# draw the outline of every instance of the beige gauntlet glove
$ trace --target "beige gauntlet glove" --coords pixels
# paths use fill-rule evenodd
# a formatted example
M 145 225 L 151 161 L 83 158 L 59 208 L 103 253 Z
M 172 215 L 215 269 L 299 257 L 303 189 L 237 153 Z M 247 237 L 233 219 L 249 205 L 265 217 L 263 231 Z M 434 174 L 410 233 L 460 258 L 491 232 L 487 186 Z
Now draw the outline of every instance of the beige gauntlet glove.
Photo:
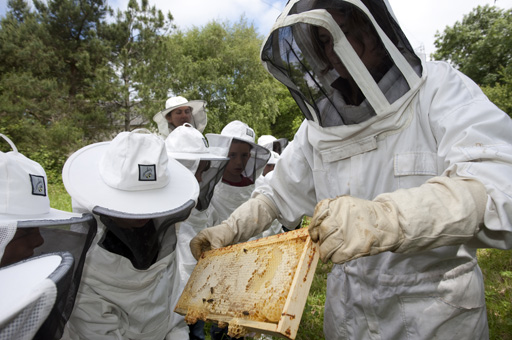
M 472 238 L 482 226 L 487 197 L 484 186 L 477 180 L 461 178 L 435 177 L 418 187 L 380 195 L 371 201 L 345 196 L 323 200 L 317 204 L 309 229 L 312 240 L 320 242 L 320 256 L 323 262 L 330 260 L 335 263 L 341 263 L 364 256 L 377 254 L 384 251 L 407 252 L 414 252 L 448 245 L 461 244 Z
M 278 210 L 274 203 L 268 198 L 262 194 L 257 194 L 239 207 L 224 221 L 220 224 L 216 226 L 202 230 L 191 240 L 190 244 L 191 252 L 197 261 L 203 252 L 212 249 L 216 249 L 247 240 L 253 236 L 258 234 L 267 229 L 278 216 Z

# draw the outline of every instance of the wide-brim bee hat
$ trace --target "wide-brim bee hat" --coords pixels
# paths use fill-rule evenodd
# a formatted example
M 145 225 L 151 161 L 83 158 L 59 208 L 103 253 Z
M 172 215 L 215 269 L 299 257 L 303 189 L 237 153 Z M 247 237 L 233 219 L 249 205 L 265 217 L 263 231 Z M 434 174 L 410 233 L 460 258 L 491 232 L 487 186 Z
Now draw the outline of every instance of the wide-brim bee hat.
M 180 107 L 187 106 L 192 109 L 192 116 L 190 124 L 195 128 L 201 132 L 203 132 L 207 124 L 206 103 L 204 100 L 192 100 L 190 101 L 181 96 L 168 98 L 164 109 L 153 116 L 153 121 L 157 124 L 159 132 L 164 138 L 168 136 L 171 131 L 175 128 L 167 122 L 166 116 L 172 111 Z
M 121 132 L 110 142 L 100 142 L 85 147 L 77 151 L 68 158 L 63 169 L 63 182 L 75 204 L 97 214 L 123 218 L 140 219 L 162 217 L 169 216 L 194 207 L 199 193 L 199 186 L 193 174 L 176 160 L 168 157 L 163 139 L 145 129 L 138 129 L 131 132 Z
M 11 146 L 12 150 L 6 153 L 0 151 L 0 225 L 5 225 L 9 222 L 15 221 L 22 224 L 24 221 L 28 223 L 37 221 L 38 226 L 49 225 L 53 225 L 59 221 L 67 223 L 71 220 L 81 220 L 83 215 L 59 210 L 50 207 L 50 201 L 48 195 L 48 183 L 46 173 L 40 164 L 19 153 L 15 145 L 7 136 L 0 134 L 0 136 Z

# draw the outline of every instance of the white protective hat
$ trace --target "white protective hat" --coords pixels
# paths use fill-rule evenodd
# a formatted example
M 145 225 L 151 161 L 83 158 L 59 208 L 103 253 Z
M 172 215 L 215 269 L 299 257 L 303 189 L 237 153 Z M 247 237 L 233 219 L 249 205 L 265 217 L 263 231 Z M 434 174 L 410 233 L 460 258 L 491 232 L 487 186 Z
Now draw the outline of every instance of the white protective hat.
M 190 171 L 174 159 L 169 159 L 166 152 L 164 140 L 158 136 L 145 129 L 137 129 L 131 132 L 121 132 L 110 142 L 95 143 L 79 150 L 69 157 L 63 168 L 63 182 L 68 192 L 77 204 L 97 214 L 115 217 L 138 219 L 164 217 L 184 209 L 195 206 L 199 191 L 198 183 Z
M 70 269 L 68 278 L 57 285 L 57 300 L 51 312 L 51 322 L 45 324 L 39 329 L 37 338 L 60 338 L 64 326 L 70 315 L 82 273 L 82 269 L 86 254 L 96 233 L 96 221 L 92 214 L 77 214 L 50 208 L 46 173 L 38 163 L 29 159 L 20 153 L 10 139 L 0 134 L 10 145 L 13 150 L 7 153 L 0 152 L 0 258 L 2 266 L 17 263 L 37 255 L 59 252 L 66 252 L 66 264 Z M 18 229 L 29 228 L 29 233 L 39 237 L 26 239 L 23 232 L 18 238 L 13 239 Z M 17 337 L 22 332 L 33 332 L 32 326 L 28 325 L 16 333 Z M 40 321 L 41 314 L 37 314 L 33 319 L 30 315 L 30 321 Z M 29 317 L 30 311 L 25 311 L 21 318 Z M 74 232 L 73 227 L 79 228 L 81 232 Z M 18 326 L 10 324 L 5 329 Z M 3 325 L 0 338 L 3 339 Z M 37 307 L 42 312 L 42 304 Z M 15 312 L 12 308 L 7 312 Z
M 274 136 L 270 135 L 263 135 L 258 138 L 258 144 L 267 148 L 271 149 L 272 143 L 277 140 Z M 269 147 L 270 145 L 270 148 Z
M 165 140 L 166 149 L 169 157 L 179 160 L 204 160 L 230 160 L 227 157 L 214 154 L 210 151 L 208 143 L 205 137 L 201 133 L 190 124 L 186 123 L 185 124 L 173 130 Z M 196 169 L 188 169 L 195 173 Z
M 213 152 L 220 155 L 228 155 L 232 140 L 236 140 L 248 143 L 251 147 L 251 159 L 247 162 L 244 176 L 249 177 L 254 181 L 262 173 L 264 168 L 270 157 L 270 150 L 255 143 L 256 135 L 253 129 L 241 121 L 236 120 L 227 124 L 222 130 L 220 135 L 214 134 L 206 134 L 207 139 Z
M 276 153 L 281 154 L 284 149 L 287 145 L 288 143 L 288 139 L 284 138 L 280 138 L 278 139 L 271 135 L 262 135 L 262 136 L 258 138 L 258 144 L 265 147 L 270 150 L 273 151 L 278 152 Z
M 0 226 L 13 221 L 37 221 L 39 226 L 46 225 L 53 225 L 57 222 L 63 220 L 69 224 L 72 219 L 81 220 L 82 214 L 72 213 L 51 208 L 48 193 L 48 185 L 46 173 L 40 164 L 28 158 L 19 152 L 14 144 L 9 138 L 2 134 L 0 136 L 11 146 L 12 151 L 5 153 L 0 151 Z
M 165 141 L 168 156 L 177 160 L 191 171 L 192 174 L 196 174 L 200 161 L 209 161 L 209 168 L 201 174 L 200 191 L 196 208 L 201 211 L 208 207 L 215 187 L 222 177 L 225 167 L 229 161 L 229 157 L 217 155 L 211 152 L 207 141 L 203 135 L 189 124 L 187 123 L 178 127 L 169 134 Z
M 180 107 L 187 106 L 192 107 L 192 118 L 191 125 L 201 132 L 203 131 L 206 126 L 207 122 L 207 117 L 205 108 L 206 102 L 203 100 L 195 100 L 189 101 L 185 98 L 181 96 L 175 96 L 167 99 L 165 109 L 161 111 L 154 115 L 153 119 L 157 124 L 160 135 L 161 134 L 166 138 L 169 134 L 175 127 L 169 124 L 165 116 L 173 110 Z

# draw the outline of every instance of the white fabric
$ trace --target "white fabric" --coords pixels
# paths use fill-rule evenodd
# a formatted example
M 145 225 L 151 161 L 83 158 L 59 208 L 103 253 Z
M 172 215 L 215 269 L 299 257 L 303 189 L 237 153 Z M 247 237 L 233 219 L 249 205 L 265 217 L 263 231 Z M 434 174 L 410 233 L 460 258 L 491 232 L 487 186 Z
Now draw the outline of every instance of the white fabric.
M 63 182 L 68 192 L 75 202 L 89 211 L 94 211 L 95 206 L 111 210 L 123 215 L 137 217 L 155 215 L 166 216 L 171 210 L 181 207 L 191 200 L 196 201 L 199 191 L 199 186 L 193 174 L 186 168 L 174 159 L 169 159 L 166 152 L 164 140 L 146 130 L 136 130 L 132 132 L 122 132 L 111 142 L 96 143 L 85 147 L 77 151 L 68 158 L 63 169 Z
M 147 130 L 143 129 L 139 129 L 131 132 L 121 132 L 110 142 L 108 147 L 102 155 L 99 164 L 99 172 L 102 179 L 109 187 L 122 190 L 131 191 L 158 189 L 164 188 L 169 182 L 170 173 L 167 168 L 168 159 L 161 139 Z M 140 165 L 156 165 L 144 171 L 140 170 Z
M 364 124 L 320 129 L 314 122 L 304 121 L 293 141 L 284 151 L 270 181 L 256 190 L 270 197 L 278 207 L 282 224 L 294 225 L 304 214 L 312 216 L 316 203 L 323 199 L 346 195 L 370 200 L 383 193 L 420 186 L 430 178 L 441 175 L 474 178 L 484 184 L 488 195 L 484 218 L 485 226 L 474 239 L 464 245 L 442 247 L 417 253 L 403 254 L 387 252 L 336 265 L 328 279 L 324 327 L 326 339 L 366 338 L 403 339 L 412 333 L 416 339 L 451 338 L 455 333 L 461 338 L 484 338 L 488 336 L 482 275 L 476 261 L 476 249 L 471 246 L 486 246 L 505 249 L 512 247 L 512 186 L 510 174 L 512 170 L 512 120 L 489 101 L 472 81 L 443 62 L 430 62 L 425 65 L 428 72 L 424 85 L 411 102 L 392 115 L 385 117 L 373 117 L 371 127 Z M 361 153 L 360 146 L 370 142 L 373 147 Z
M 272 223 L 270 227 L 259 234 L 249 239 L 249 241 L 278 234 L 283 232 L 282 226 L 280 222 L 276 219 L 272 222 Z M 259 186 L 264 184 L 264 178 L 270 179 L 273 173 L 273 171 L 271 171 L 264 176 L 262 175 L 256 180 L 255 185 L 255 189 Z M 268 164 L 276 164 L 274 163 L 270 163 L 271 160 L 275 157 L 279 158 L 278 154 L 274 152 L 272 152 L 272 156 Z M 276 155 L 278 156 L 274 156 L 274 154 Z
M 210 206 L 207 210 L 201 211 L 194 209 L 187 220 L 179 224 L 179 229 L 176 248 L 176 259 L 178 267 L 177 273 L 179 282 L 178 296 L 180 297 L 197 262 L 192 253 L 190 247 L 190 242 L 200 231 L 213 226 L 213 221 L 217 219 L 215 210 Z M 175 305 L 171 307 L 174 309 Z
M 165 140 L 165 144 L 168 156 L 178 160 L 228 160 L 229 158 L 212 153 L 206 139 L 197 129 L 193 128 L 190 124 L 187 123 L 174 129 Z M 194 174 L 196 169 L 188 168 Z
M 237 187 L 229 185 L 221 181 L 216 185 L 211 203 L 217 214 L 217 220 L 213 221 L 216 225 L 229 217 L 233 211 L 250 198 L 252 193 L 255 188 L 255 184 L 250 185 L 243 187 Z
M 271 151 L 271 156 L 267 163 L 267 164 L 274 165 L 276 164 L 280 157 L 280 156 L 277 152 Z
M 54 282 L 48 278 L 51 274 L 55 272 L 61 262 L 61 257 L 57 255 L 48 255 L 22 262 L 0 269 L 0 300 L 2 304 L 0 311 L 0 340 L 22 339 L 31 340 L 49 315 L 54 305 L 57 293 L 57 288 Z
M 0 227 L 0 262 L 4 254 L 5 250 L 5 249 L 10 242 L 13 238 L 17 230 L 17 221 L 12 221 L 8 223 L 3 223 Z
M 253 129 L 246 124 L 240 121 L 235 120 L 227 124 L 221 131 L 221 135 L 233 137 L 238 139 L 249 143 L 254 146 L 255 142 L 256 135 Z
M 176 127 L 169 123 L 165 117 L 169 113 L 173 110 L 180 107 L 184 106 L 188 106 L 192 108 L 191 126 L 192 125 L 202 133 L 207 124 L 207 117 L 205 109 L 206 102 L 202 100 L 195 100 L 189 101 L 185 98 L 181 96 L 174 97 L 168 98 L 166 102 L 165 109 L 161 111 L 154 115 L 153 119 L 157 124 L 159 132 L 165 139 Z
M 0 134 L 1 137 L 11 146 L 12 151 L 5 153 L 0 151 L 0 226 L 6 226 L 10 221 L 27 220 L 67 220 L 73 218 L 78 218 L 82 216 L 80 215 L 50 208 L 50 203 L 48 195 L 48 185 L 46 173 L 39 163 L 29 159 L 19 152 L 14 144 L 7 136 Z
M 179 282 L 177 272 L 176 254 L 174 251 L 165 257 L 161 258 L 146 270 L 136 270 L 127 258 L 111 253 L 100 247 L 97 243 L 102 237 L 106 227 L 98 221 L 100 230 L 88 254 L 85 265 L 81 284 L 78 292 L 74 310 L 68 322 L 68 332 L 71 339 L 80 339 L 84 340 L 97 339 L 114 339 L 118 340 L 133 339 L 164 339 L 171 340 L 188 338 L 188 329 L 183 317 L 175 313 L 170 309 L 177 303 Z M 167 231 L 165 242 L 169 243 L 173 239 L 169 233 L 175 233 L 174 226 Z M 174 248 L 174 243 L 161 246 L 163 248 Z M 155 227 L 162 223 L 161 219 L 155 219 Z
M 267 148 L 270 150 L 272 150 L 272 146 L 273 142 L 277 140 L 274 136 L 270 135 L 263 135 L 258 138 L 258 144 Z

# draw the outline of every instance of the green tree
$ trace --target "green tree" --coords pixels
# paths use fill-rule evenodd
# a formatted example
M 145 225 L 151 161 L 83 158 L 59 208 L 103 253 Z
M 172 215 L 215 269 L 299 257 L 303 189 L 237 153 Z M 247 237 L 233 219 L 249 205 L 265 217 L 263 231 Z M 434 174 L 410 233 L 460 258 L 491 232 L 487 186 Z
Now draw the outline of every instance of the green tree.
M 68 154 L 82 144 L 87 143 L 91 135 L 90 131 L 95 131 L 103 125 L 97 122 L 105 116 L 91 98 L 92 84 L 96 66 L 102 63 L 104 50 L 95 34 L 95 29 L 100 24 L 106 10 L 103 0 L 72 1 L 68 0 L 59 0 L 44 2 L 34 1 L 36 11 L 31 11 L 26 0 L 9 0 L 7 14 L 0 22 L 0 131 L 13 139 L 21 152 L 43 164 L 48 171 L 54 171 L 57 177 Z
M 494 103 L 502 110 L 512 117 L 512 99 L 511 95 L 512 91 L 512 64 L 502 71 L 502 79 L 503 79 L 501 83 L 497 83 L 493 86 L 488 85 L 482 87 L 483 92 L 487 95 L 490 100 Z
M 481 86 L 493 86 L 497 83 L 503 83 L 505 74 L 502 70 L 512 64 L 512 10 L 503 10 L 493 6 L 477 6 L 472 12 L 463 17 L 462 23 L 458 21 L 451 27 L 446 27 L 443 33 L 436 33 L 436 39 L 434 43 L 437 50 L 433 55 L 435 60 L 446 60 L 472 79 Z
M 510 95 L 512 88 L 512 10 L 504 10 L 489 6 L 479 6 L 470 13 L 464 16 L 462 22 L 456 22 L 453 27 L 447 27 L 443 33 L 437 33 L 435 45 L 438 49 L 432 56 L 437 60 L 446 60 L 479 84 L 486 95 L 502 110 L 512 116 L 512 99 Z
M 262 40 L 258 35 L 254 27 L 242 17 L 237 23 L 231 24 L 229 22 L 221 23 L 213 21 L 202 27 L 195 27 L 185 32 L 178 32 L 169 37 L 167 47 L 170 62 L 167 67 L 169 76 L 165 83 L 170 93 L 184 96 L 190 99 L 202 99 L 207 102 L 208 122 L 205 132 L 219 133 L 226 124 L 234 120 L 241 120 L 253 128 L 259 135 L 272 133 L 272 126 L 278 123 L 291 126 L 293 120 L 288 117 L 281 122 L 280 115 L 280 99 L 283 99 L 283 87 L 265 71 L 258 57 Z
M 99 85 L 109 112 L 112 124 L 117 125 L 120 130 L 131 130 L 135 124 L 141 126 L 147 124 L 153 114 L 160 110 L 160 100 L 167 95 L 167 91 L 162 84 L 162 77 L 167 57 L 164 50 L 164 35 L 168 33 L 173 29 L 171 12 L 165 18 L 163 13 L 154 6 L 149 6 L 148 0 L 141 0 L 140 4 L 135 0 L 130 0 L 125 11 L 118 11 L 116 15 L 116 21 L 104 27 L 100 34 L 110 44 L 110 54 L 108 66 L 97 74 Z

